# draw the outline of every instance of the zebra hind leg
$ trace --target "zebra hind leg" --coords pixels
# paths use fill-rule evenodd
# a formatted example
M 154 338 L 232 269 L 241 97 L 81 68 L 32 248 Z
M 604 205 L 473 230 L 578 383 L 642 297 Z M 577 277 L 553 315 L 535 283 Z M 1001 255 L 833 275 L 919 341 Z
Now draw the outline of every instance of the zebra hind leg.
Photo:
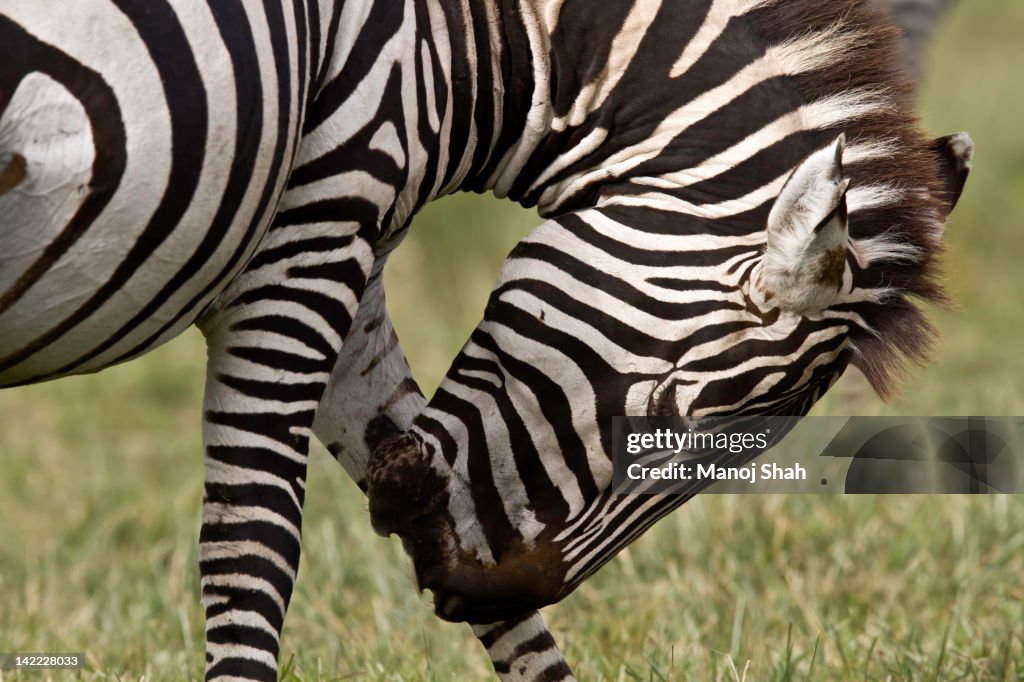
M 333 250 L 327 254 L 301 253 L 292 244 L 275 244 L 273 239 L 289 240 L 285 230 L 275 233 L 221 300 L 228 302 L 203 319 L 200 325 L 207 337 L 209 359 L 204 407 L 205 489 L 199 554 L 203 604 L 206 611 L 206 680 L 276 680 L 280 634 L 298 569 L 308 449 L 317 407 L 355 312 L 354 308 L 363 292 L 368 264 L 357 262 L 355 254 L 370 252 L 364 244 L 358 251 Z M 298 267 L 291 259 L 332 261 L 320 267 Z M 296 276 L 308 273 L 308 279 L 297 281 Z M 326 282 L 325 273 L 339 277 Z M 298 231 L 290 241 L 303 239 Z

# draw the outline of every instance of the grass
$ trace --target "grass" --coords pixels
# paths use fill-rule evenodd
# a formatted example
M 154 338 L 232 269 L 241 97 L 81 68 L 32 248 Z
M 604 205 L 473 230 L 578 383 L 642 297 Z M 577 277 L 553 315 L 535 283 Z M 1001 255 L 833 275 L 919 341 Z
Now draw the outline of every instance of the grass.
M 581 680 L 971 680 L 1024 680 L 1024 497 L 745 497 L 705 496 L 665 520 L 567 600 L 546 615 Z M 96 679 L 161 681 L 202 678 L 202 627 L 196 558 L 202 473 L 199 430 L 203 351 L 198 334 L 190 333 L 140 361 L 92 376 L 0 393 L 0 650 L 84 651 L 90 670 L 80 673 L 0 673 L 0 680 Z M 947 233 L 949 286 L 962 309 L 932 315 L 945 337 L 932 366 L 913 372 L 902 398 L 884 407 L 852 380 L 822 405 L 822 411 L 909 414 L 1024 414 L 1024 358 L 1016 341 L 1024 330 L 1022 248 L 1024 236 L 1024 138 L 1018 131 L 1024 96 L 1018 82 L 1024 62 L 1024 5 L 999 0 L 962 2 L 937 42 L 924 98 L 926 127 L 937 134 L 966 127 L 978 142 L 977 167 Z M 432 617 L 427 598 L 414 594 L 407 562 L 398 545 L 370 533 L 363 497 L 325 453 L 317 449 L 311 461 L 302 568 L 283 638 L 283 679 L 442 680 L 483 678 L 490 665 L 464 626 L 445 624 Z M 536 218 L 475 197 L 457 197 L 430 208 L 388 272 L 390 302 L 413 364 L 427 389 L 434 387 L 477 318 L 501 257 Z M 459 252 L 458 268 L 448 265 L 451 252 Z

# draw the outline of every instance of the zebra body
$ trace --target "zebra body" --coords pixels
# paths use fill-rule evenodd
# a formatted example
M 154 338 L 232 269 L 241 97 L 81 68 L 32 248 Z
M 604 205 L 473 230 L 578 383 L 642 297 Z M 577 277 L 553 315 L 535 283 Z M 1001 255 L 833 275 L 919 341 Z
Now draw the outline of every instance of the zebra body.
M 851 236 L 862 239 L 863 267 L 899 261 L 894 292 L 929 294 L 925 269 L 947 207 L 940 198 L 939 160 L 898 115 L 888 138 L 862 122 L 900 108 L 898 79 L 883 67 L 857 72 L 833 92 L 812 77 L 859 50 L 834 11 L 810 12 L 806 3 L 753 0 L 644 0 L 616 3 L 540 0 L 304 0 L 200 4 L 174 0 L 86 0 L 50 12 L 44 3 L 0 2 L 0 387 L 96 370 L 138 356 L 197 323 L 208 340 L 209 358 L 203 429 L 207 471 L 200 550 L 209 679 L 275 679 L 279 635 L 297 568 L 309 437 L 316 434 L 370 495 L 375 526 L 404 535 L 422 586 L 435 587 L 441 616 L 474 621 L 500 675 L 513 679 L 564 679 L 571 675 L 533 607 L 557 600 L 679 501 L 629 507 L 607 493 L 610 470 L 600 419 L 621 413 L 745 409 L 759 393 L 731 375 L 740 358 L 709 352 L 692 378 L 685 340 L 708 332 L 740 349 L 750 321 L 728 319 L 751 300 L 767 339 L 802 337 L 788 352 L 786 406 L 803 411 L 849 361 L 851 326 L 817 310 L 776 315 L 751 280 L 775 197 L 803 158 L 848 132 L 845 156 L 854 186 L 830 198 L 851 203 Z M 512 253 L 482 323 L 429 407 L 412 378 L 384 306 L 381 270 L 419 206 L 456 190 L 490 191 L 540 209 L 547 221 Z M 894 239 L 886 219 L 900 201 L 912 229 Z M 874 161 L 897 186 L 881 185 L 861 169 Z M 877 18 L 851 2 L 852 19 L 877 30 Z M 569 564 L 564 551 L 586 546 L 588 559 Z M 842 293 L 856 292 L 858 281 L 842 271 Z M 827 233 L 841 242 L 845 222 Z M 797 206 L 810 214 L 833 206 Z

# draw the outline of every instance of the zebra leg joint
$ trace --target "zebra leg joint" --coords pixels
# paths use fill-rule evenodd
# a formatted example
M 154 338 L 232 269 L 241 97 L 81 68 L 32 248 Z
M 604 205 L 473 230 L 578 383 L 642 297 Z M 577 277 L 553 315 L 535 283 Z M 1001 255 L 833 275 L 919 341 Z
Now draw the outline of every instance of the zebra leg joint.
M 411 435 L 404 434 L 384 438 L 374 448 L 367 465 L 367 490 L 372 527 L 377 533 L 385 537 L 394 534 L 403 536 L 415 528 L 426 529 L 442 505 L 445 494 L 445 485 L 443 480 L 422 457 L 419 445 Z

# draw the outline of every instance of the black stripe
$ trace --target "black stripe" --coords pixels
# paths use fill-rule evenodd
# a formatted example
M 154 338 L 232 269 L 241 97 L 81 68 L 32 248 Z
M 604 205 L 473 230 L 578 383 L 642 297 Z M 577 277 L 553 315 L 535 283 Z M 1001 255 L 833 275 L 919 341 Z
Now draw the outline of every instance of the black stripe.
M 495 354 L 505 371 L 531 389 L 545 418 L 552 426 L 558 441 L 561 456 L 576 478 L 583 498 L 590 499 L 598 493 L 598 487 L 590 469 L 585 446 L 574 429 L 566 426 L 572 424 L 579 396 L 568 397 L 561 386 L 532 364 L 521 361 L 505 352 L 489 335 L 478 329 L 472 336 L 473 342 Z M 571 336 L 540 325 L 537 319 L 509 306 L 498 315 L 504 324 L 525 336 L 550 347 L 579 365 L 586 377 L 620 378 L 619 374 L 591 349 Z M 612 410 L 606 414 L 617 414 L 621 411 Z M 436 404 L 443 409 L 443 403 Z M 436 406 L 432 399 L 431 406 Z
M 275 208 L 279 197 L 277 187 L 279 178 L 288 171 L 284 163 L 284 152 L 291 135 L 290 105 L 291 99 L 291 80 L 289 70 L 287 40 L 278 7 L 269 0 L 265 0 L 278 85 L 278 113 L 273 156 L 269 166 L 272 170 L 265 179 L 258 204 L 246 231 L 223 267 L 178 313 L 148 338 L 114 360 L 110 364 L 120 362 L 148 350 L 163 334 L 214 292 L 221 290 L 228 275 L 234 273 L 245 254 L 251 251 L 254 239 L 265 223 L 267 212 Z M 218 10 L 231 9 L 243 10 L 236 0 L 232 3 L 215 3 L 210 7 L 231 56 L 237 84 L 241 69 L 250 69 L 253 74 L 260 74 L 254 41 L 248 24 L 235 24 L 238 15 L 233 13 L 222 15 Z M 262 93 L 257 98 L 249 100 L 257 110 L 261 105 Z M 250 143 L 258 147 L 260 137 Z M 252 179 L 243 175 L 242 180 L 248 183 Z M 244 197 L 244 188 L 239 184 L 238 188 Z
M 272 450 L 256 446 L 246 447 L 242 446 L 206 445 L 206 455 L 208 459 L 227 465 L 274 475 L 286 481 L 295 491 L 302 490 L 301 486 L 295 487 L 295 479 L 304 475 L 304 468 L 293 459 L 284 456 Z
M 281 285 L 271 284 L 248 290 L 231 301 L 231 307 L 236 307 L 273 301 L 282 301 L 296 303 L 319 315 L 336 330 L 347 331 L 351 325 L 352 320 L 343 302 L 334 297 L 314 291 Z M 337 282 L 349 286 L 358 299 L 363 294 L 359 281 L 362 272 L 357 266 L 345 269 L 350 275 L 348 281 Z M 333 358 L 329 358 L 322 362 L 327 362 L 328 366 L 315 371 L 329 371 L 333 365 Z
M 403 3 L 383 1 L 373 3 L 368 17 L 353 45 L 343 69 L 334 80 L 324 85 L 315 102 L 310 108 L 303 129 L 304 135 L 316 129 L 350 98 L 356 89 L 367 77 L 370 71 L 380 58 L 381 48 L 400 30 L 404 17 L 405 7 Z M 346 30 L 339 26 L 337 30 Z
M 408 172 L 408 158 L 400 168 L 392 156 L 384 151 L 370 148 L 370 144 L 377 131 L 386 123 L 392 123 L 402 149 L 407 151 L 409 147 L 406 135 L 402 97 L 402 74 L 400 66 L 396 64 L 391 70 L 375 115 L 368 124 L 343 143 L 305 164 L 295 168 L 289 182 L 289 188 L 299 187 L 341 174 L 359 170 L 396 189 L 404 187 Z M 325 217 L 320 219 L 336 221 L 339 216 L 352 220 L 347 213 L 335 212 L 325 212 Z M 342 197 L 349 188 L 340 185 L 335 191 Z M 375 216 L 379 210 L 374 204 L 374 223 L 379 219 Z M 282 217 L 279 222 L 289 219 Z M 352 198 L 353 203 L 358 199 Z
M 354 237 L 350 235 L 336 237 L 318 237 L 294 240 L 278 246 L 261 250 L 250 262 L 247 267 L 247 271 L 251 272 L 263 267 L 288 259 L 309 254 L 339 251 L 353 245 Z
M 477 519 L 496 558 L 500 555 L 501 550 L 521 537 L 505 513 L 501 500 L 501 492 L 495 484 L 489 457 L 483 455 L 488 452 L 485 425 L 478 406 L 447 391 L 443 385 L 437 391 L 432 402 L 440 405 L 444 412 L 461 421 L 465 427 L 467 438 L 467 471 L 470 487 L 469 491 L 475 506 Z
M 477 638 L 483 646 L 488 649 L 492 647 L 498 640 L 517 627 L 534 616 L 539 614 L 535 611 L 531 611 L 521 616 L 497 623 L 483 635 Z
M 704 267 L 721 264 L 739 255 L 754 251 L 758 248 L 742 244 L 724 247 L 701 249 L 679 250 L 658 250 L 635 247 L 627 243 L 605 235 L 579 215 L 569 214 L 560 217 L 557 221 L 568 233 L 622 261 L 632 264 L 659 268 L 682 267 Z M 661 211 L 648 208 L 644 215 L 650 216 Z
M 413 214 L 432 198 L 434 186 L 440 174 L 439 167 L 441 138 L 440 137 L 449 95 L 448 89 L 434 44 L 435 38 L 430 33 L 420 34 L 418 29 L 424 25 L 430 26 L 429 11 L 424 3 L 416 3 L 415 7 L 418 28 L 413 56 L 416 79 L 417 136 L 423 149 L 428 150 L 426 161 L 422 168 L 423 178 L 419 186 L 419 192 L 412 210 Z M 429 100 L 426 95 L 427 80 L 425 74 L 429 69 L 433 85 L 434 113 L 438 121 L 438 132 L 432 131 L 430 123 Z M 422 47 L 425 43 L 427 47 L 429 61 L 424 63 Z
M 284 383 L 277 381 L 261 381 L 224 374 L 219 374 L 216 379 L 221 383 L 247 396 L 263 400 L 287 402 L 314 401 L 319 401 L 324 389 L 324 382 L 292 383 Z
M 200 533 L 200 544 L 207 543 L 255 542 L 273 551 L 283 557 L 290 565 L 298 566 L 300 551 L 300 543 L 292 534 L 273 523 L 265 521 L 249 521 L 240 523 L 204 523 Z M 231 486 L 226 486 L 210 491 L 215 494 L 231 494 Z
M 308 120 L 308 109 L 318 97 L 320 92 L 324 85 L 328 70 L 332 64 L 337 36 L 341 34 L 340 19 L 345 2 L 333 2 L 332 7 L 332 12 L 326 32 L 326 42 L 323 52 L 323 60 L 319 65 L 315 78 L 315 87 L 307 107 L 307 122 Z M 320 4 L 318 0 L 308 0 L 318 8 Z M 303 131 L 307 130 L 304 123 Z
M 449 467 L 454 465 L 458 449 L 455 441 L 442 424 L 422 413 L 414 421 L 415 426 L 438 441 L 441 449 L 441 453 Z M 434 448 L 432 444 L 424 441 L 424 446 L 428 459 L 434 455 Z
M 298 528 L 301 528 L 301 509 L 287 492 L 278 486 L 253 483 L 243 484 L 215 483 L 207 482 L 205 486 L 206 504 L 217 502 L 233 507 L 244 506 L 260 507 L 280 515 Z M 277 527 L 273 522 L 267 521 L 262 524 L 264 530 Z M 217 526 L 239 526 L 245 524 L 221 523 L 207 524 Z M 278 528 L 276 533 L 288 534 L 285 530 Z M 292 484 L 293 490 L 302 486 Z M 261 536 L 259 542 L 266 544 Z M 299 496 L 300 504 L 303 497 Z
M 276 370 L 299 373 L 312 374 L 329 371 L 330 363 L 320 359 L 313 359 L 286 351 L 257 347 L 232 347 L 227 350 L 230 355 Z
M 493 100 L 493 86 L 495 82 L 495 75 L 493 71 L 489 38 L 489 20 L 484 2 L 469 2 L 468 6 L 473 39 L 475 43 L 476 62 L 470 67 L 476 78 L 476 100 L 474 104 L 473 119 L 477 135 L 477 145 L 474 151 L 469 177 L 472 178 L 481 169 L 481 182 L 476 185 L 466 187 L 482 191 L 486 174 L 484 170 L 492 151 L 491 144 L 495 123 L 495 104 Z
M 465 88 L 477 71 L 475 63 L 471 63 L 468 56 L 468 44 L 466 38 L 466 23 L 467 17 L 463 12 L 463 5 L 454 3 L 441 3 L 441 9 L 445 16 L 447 31 L 445 38 L 450 46 L 451 59 L 449 81 L 453 88 Z M 442 187 L 449 185 L 453 180 L 467 151 L 472 130 L 473 103 L 467 93 L 454 90 L 451 99 L 451 126 L 447 142 L 449 157 L 441 184 Z M 443 78 L 443 73 L 436 73 L 434 78 Z
M 805 368 L 809 367 L 815 358 L 836 352 L 846 343 L 846 334 L 839 334 L 834 337 L 813 345 L 799 357 L 791 361 L 787 360 L 785 365 L 775 364 L 754 368 L 726 378 L 708 382 L 691 403 L 690 410 L 715 408 L 734 403 L 739 398 L 750 395 L 759 383 L 771 374 L 783 373 L 783 377 L 773 389 L 773 394 L 777 395 L 799 384 Z
M 744 310 L 745 306 L 729 301 L 668 302 L 654 298 L 634 287 L 627 282 L 551 246 L 533 242 L 521 242 L 510 254 L 509 259 L 519 258 L 537 260 L 551 264 L 580 282 L 597 289 L 653 317 L 671 321 L 678 321 L 725 310 Z M 722 249 L 718 251 L 732 251 L 738 254 L 747 251 L 750 247 L 739 247 L 735 249 Z M 692 255 L 699 259 L 699 252 Z
M 200 571 L 204 579 L 214 576 L 233 575 L 246 576 L 268 582 L 287 605 L 293 590 L 293 578 L 283 569 L 272 561 L 259 555 L 246 553 L 239 556 L 211 559 L 204 559 L 200 561 Z M 254 644 L 246 640 L 235 640 L 235 642 L 244 642 L 250 645 Z M 293 569 L 298 567 L 289 562 Z
M 493 362 L 461 355 L 449 374 L 452 379 L 472 389 L 491 396 L 498 408 L 501 420 L 508 432 L 511 446 L 511 453 L 516 469 L 529 498 L 529 505 L 539 522 L 546 525 L 560 522 L 567 516 L 569 508 L 561 493 L 552 481 L 543 465 L 541 455 L 535 447 L 528 425 L 517 410 L 504 386 L 500 388 L 485 380 L 462 376 L 461 371 L 483 371 L 493 374 L 499 371 Z
M 260 682 L 278 682 L 277 671 L 256 660 L 236 658 L 230 658 L 219 661 L 207 671 L 207 680 L 222 676 L 233 677 Z M 275 657 L 278 652 L 274 651 Z
M 545 281 L 530 279 L 510 282 L 495 290 L 494 297 L 500 300 L 507 292 L 518 291 L 527 292 L 573 319 L 582 321 L 613 343 L 638 356 L 656 358 L 674 363 L 697 343 L 719 338 L 725 334 L 755 325 L 751 323 L 733 323 L 702 326 L 689 335 L 676 339 L 663 339 L 651 336 L 639 329 L 623 322 L 599 308 L 595 307 L 555 286 Z M 694 314 L 702 314 L 719 309 L 713 300 L 694 306 Z
M 303 322 L 294 318 L 277 315 L 268 315 L 264 316 L 252 317 L 233 323 L 230 327 L 230 331 L 264 331 L 289 337 L 329 358 L 334 352 L 332 346 L 314 329 Z
M 535 679 L 539 682 L 559 682 L 567 678 L 572 676 L 572 672 L 568 665 L 564 660 L 560 660 L 544 669 Z
M 533 54 L 521 13 L 515 3 L 498 3 L 503 50 L 501 54 L 501 80 L 503 88 L 502 106 L 502 126 L 492 154 L 484 167 L 475 165 L 469 177 L 477 176 L 478 180 L 463 186 L 479 191 L 483 188 L 483 183 L 494 174 L 505 153 L 522 137 L 537 85 L 533 75 Z M 482 12 L 473 12 L 474 30 L 479 34 L 488 35 L 487 21 Z M 490 122 L 478 127 L 484 137 L 484 146 L 489 146 L 494 124 L 493 118 Z M 482 72 L 477 92 L 489 95 L 492 91 L 492 82 L 483 80 Z M 486 60 L 490 63 L 490 46 L 485 49 Z M 472 10 L 482 3 L 469 3 Z
M 204 578 L 215 576 L 232 575 L 246 576 L 268 582 L 282 599 L 287 604 L 292 592 L 293 580 L 287 571 L 272 561 L 260 555 L 246 553 L 239 556 L 231 557 L 200 559 L 200 571 Z M 298 567 L 288 562 L 293 569 Z
M 247 626 L 233 622 L 230 628 L 224 627 L 208 629 L 206 639 L 208 643 L 223 644 L 237 644 L 244 641 L 245 645 L 276 653 L 278 645 L 277 640 L 271 634 L 260 628 Z
M 287 414 L 256 412 L 238 413 L 209 410 L 204 414 L 208 423 L 229 426 L 244 431 L 269 438 L 285 445 L 299 453 L 304 453 L 308 437 L 300 434 L 294 433 L 293 429 L 307 426 L 313 422 L 314 411 L 310 410 Z M 296 462 L 295 478 L 304 475 L 305 468 Z

